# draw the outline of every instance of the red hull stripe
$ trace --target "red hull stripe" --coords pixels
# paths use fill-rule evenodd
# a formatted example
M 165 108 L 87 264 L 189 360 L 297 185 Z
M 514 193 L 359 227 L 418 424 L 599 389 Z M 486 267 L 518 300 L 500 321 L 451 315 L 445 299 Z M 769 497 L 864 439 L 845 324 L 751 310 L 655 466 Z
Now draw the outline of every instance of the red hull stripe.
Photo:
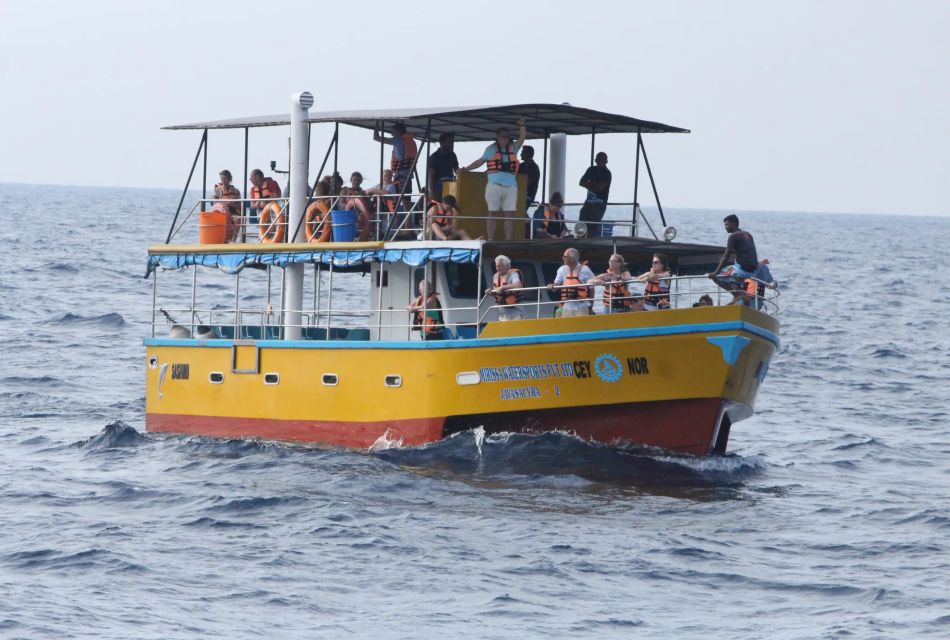
M 184 433 L 224 438 L 253 438 L 313 442 L 353 448 L 369 448 L 382 436 L 393 441 L 401 441 L 403 446 L 415 446 L 439 440 L 447 434 L 481 426 L 488 432 L 541 432 L 558 430 L 571 432 L 582 438 L 605 443 L 629 442 L 660 447 L 691 454 L 704 455 L 710 451 L 722 400 L 717 398 L 631 403 L 437 418 L 370 422 L 355 422 L 198 416 L 148 413 L 145 425 L 150 432 Z

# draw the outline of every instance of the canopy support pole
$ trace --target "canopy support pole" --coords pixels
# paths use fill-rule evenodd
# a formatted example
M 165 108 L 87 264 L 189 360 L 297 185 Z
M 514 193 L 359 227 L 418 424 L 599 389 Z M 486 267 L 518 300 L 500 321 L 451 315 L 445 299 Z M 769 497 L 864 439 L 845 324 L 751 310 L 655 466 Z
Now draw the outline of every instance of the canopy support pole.
M 249 136 L 249 127 L 244 127 L 244 183 L 243 197 L 245 201 L 248 197 L 248 158 Z M 247 225 L 249 208 L 247 201 L 242 202 L 242 234 L 241 232 L 242 243 L 246 243 Z
M 667 226 L 662 206 L 659 199 L 657 190 L 645 148 L 645 146 L 642 141 L 642 137 L 638 136 L 638 143 L 643 155 L 645 165 L 650 181 L 654 196 L 660 215 L 663 226 Z
M 234 339 L 240 339 L 240 329 L 241 325 L 240 318 L 240 272 L 238 272 L 235 277 L 235 301 L 234 324 Z
M 181 211 L 182 206 L 192 179 L 199 158 L 207 142 L 207 130 L 205 129 L 202 136 L 184 188 L 174 217 L 167 236 L 165 244 L 169 244 L 172 236 L 174 228 Z M 202 212 L 204 209 L 204 203 L 201 204 Z
M 332 253 L 329 268 L 328 291 L 327 320 L 326 324 L 327 340 L 330 340 L 331 323 L 332 303 L 333 281 L 334 266 L 332 257 Z
M 382 312 L 383 287 L 385 282 L 387 282 L 386 278 L 385 269 L 386 263 L 382 261 L 378 263 L 377 276 L 378 302 L 377 300 L 377 340 L 381 340 Z
M 379 188 L 385 190 L 386 186 L 384 183 L 385 161 L 385 144 L 382 139 L 381 134 L 379 146 Z M 382 196 L 377 196 L 376 206 L 377 214 L 377 218 L 375 240 L 379 241 L 382 224 L 381 214 L 386 206 Z M 379 126 L 380 133 L 384 131 L 385 122 L 380 121 Z
M 309 189 L 307 196 L 307 208 L 313 202 L 313 194 L 329 159 L 331 153 L 335 147 L 337 140 L 336 134 L 334 134 L 327 148 L 325 155 L 318 171 L 314 182 Z M 298 226 L 293 233 L 293 237 L 297 237 L 304 221 L 305 215 L 301 220 Z M 309 161 L 309 141 L 310 126 L 308 123 L 308 152 L 307 156 Z
M 334 137 L 333 172 L 331 179 L 331 185 L 334 189 L 330 192 L 335 196 L 339 196 L 339 193 L 335 192 L 336 183 L 335 182 L 338 171 L 338 145 L 339 123 L 335 121 L 334 126 Z
M 191 297 L 191 333 L 193 338 L 195 333 L 196 321 L 195 323 L 196 313 L 196 294 L 197 276 L 198 266 L 193 264 L 192 296 Z
M 639 126 L 637 132 L 635 171 L 635 175 L 632 222 L 632 236 L 637 238 L 639 224 L 638 211 L 639 207 L 638 198 L 639 169 L 640 165 L 640 154 L 641 134 Z
M 308 140 L 309 126 L 306 120 L 308 111 L 314 102 L 313 97 L 309 92 L 300 92 L 292 96 L 291 105 L 290 145 L 291 159 L 290 167 L 289 212 L 289 229 L 295 229 L 294 235 L 288 238 L 288 242 L 300 242 L 300 230 L 307 206 L 309 175 Z M 285 297 L 283 301 L 284 321 L 284 340 L 300 340 L 302 335 L 301 321 L 304 272 L 304 264 L 292 264 L 284 267 L 285 279 Z
M 595 154 L 596 129 L 596 126 L 592 126 L 591 133 L 590 161 L 590 166 L 594 166 Z
M 563 197 L 566 193 L 565 186 L 567 136 L 563 133 L 555 133 L 551 135 L 550 154 L 550 167 L 549 171 L 550 187 L 550 193 L 560 192 Z
M 541 171 L 542 179 L 542 196 L 541 203 L 547 203 L 547 181 L 548 159 L 548 149 L 549 133 L 546 129 L 543 144 L 543 155 L 542 159 L 543 163 L 542 173 Z
M 206 205 L 205 200 L 207 197 L 206 185 L 207 187 L 207 166 L 208 162 L 207 153 L 208 148 L 207 137 L 207 128 L 204 131 L 205 141 L 204 139 L 203 162 L 202 193 L 202 200 L 200 208 L 200 211 L 204 212 Z
M 424 189 L 425 197 L 429 197 L 432 185 L 429 184 L 429 170 L 427 166 L 425 172 L 425 180 Z M 425 144 L 426 142 L 426 152 L 427 164 L 428 166 L 428 159 L 431 154 L 431 140 L 427 134 Z M 427 132 L 431 131 L 431 118 L 427 118 Z M 428 206 L 427 203 L 424 207 L 423 215 L 427 214 Z

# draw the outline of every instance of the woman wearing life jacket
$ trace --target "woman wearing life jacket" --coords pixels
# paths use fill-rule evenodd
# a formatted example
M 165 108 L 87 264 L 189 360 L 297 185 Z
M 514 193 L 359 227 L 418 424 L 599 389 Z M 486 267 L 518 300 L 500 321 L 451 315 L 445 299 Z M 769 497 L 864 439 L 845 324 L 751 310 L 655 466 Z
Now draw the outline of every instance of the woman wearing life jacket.
M 562 211 L 564 203 L 563 197 L 560 192 L 555 192 L 551 195 L 549 203 L 540 207 L 535 215 L 535 238 L 554 239 L 560 238 L 569 235 Z
M 524 316 L 522 309 L 516 305 L 523 301 L 523 294 L 521 290 L 523 283 L 521 271 L 511 267 L 510 259 L 504 255 L 500 255 L 495 258 L 496 272 L 493 277 L 492 288 L 489 292 L 495 299 L 495 303 L 498 308 L 498 319 L 502 321 L 521 320 Z
M 640 311 L 643 307 L 642 301 L 634 301 L 627 283 L 636 279 L 629 272 L 625 267 L 624 260 L 621 255 L 616 253 L 611 255 L 609 259 L 608 270 L 603 274 L 594 278 L 590 283 L 604 285 L 603 302 L 606 313 L 613 313 L 631 311 Z
M 426 292 L 427 286 L 425 280 L 419 282 L 419 294 L 406 308 L 412 315 L 413 331 L 421 331 L 424 340 L 442 340 L 444 336 L 444 321 L 438 295 L 433 286 L 428 286 L 428 296 Z
M 471 240 L 470 235 L 463 229 L 456 228 L 454 222 L 455 216 L 460 213 L 455 196 L 445 195 L 440 202 L 433 202 L 426 214 L 426 239 L 453 240 Z
M 262 170 L 258 169 L 253 169 L 249 175 L 249 180 L 252 185 L 249 196 L 250 197 L 248 223 L 257 225 L 260 212 L 267 206 L 269 200 L 281 197 L 281 190 L 279 185 L 273 178 L 264 176 Z
M 241 197 L 240 192 L 232 183 L 232 173 L 226 169 L 219 173 L 220 182 L 214 186 L 213 195 L 214 203 L 211 210 L 229 213 L 229 223 L 227 233 L 229 242 L 235 241 L 241 228 Z
M 587 265 L 580 263 L 580 252 L 574 248 L 569 248 L 564 251 L 563 258 L 564 264 L 558 270 L 553 284 L 549 284 L 548 288 L 553 290 L 557 286 L 562 301 L 561 312 L 561 317 L 578 316 L 585 316 L 590 314 L 590 300 L 593 296 L 593 289 L 586 284 L 595 277 L 593 273 Z
M 644 282 L 644 299 L 643 308 L 647 310 L 670 309 L 670 283 L 671 273 L 669 269 L 667 256 L 659 252 L 653 255 L 651 270 L 637 277 L 639 281 Z

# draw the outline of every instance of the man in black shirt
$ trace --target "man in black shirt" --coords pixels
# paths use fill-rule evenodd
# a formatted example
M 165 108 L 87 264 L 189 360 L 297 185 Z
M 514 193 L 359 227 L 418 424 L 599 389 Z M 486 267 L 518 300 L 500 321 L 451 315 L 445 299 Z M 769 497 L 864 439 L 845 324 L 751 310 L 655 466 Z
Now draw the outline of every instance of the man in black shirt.
M 444 133 L 439 136 L 439 148 L 429 156 L 427 167 L 427 180 L 430 200 L 441 201 L 442 195 L 442 181 L 455 179 L 455 173 L 459 166 L 459 162 L 454 150 L 454 135 L 450 133 Z
M 535 151 L 533 147 L 529 145 L 525 145 L 521 151 L 521 163 L 517 174 L 527 175 L 526 200 L 526 209 L 530 207 L 536 200 L 537 193 L 541 176 L 539 167 L 534 160 Z
M 586 200 L 580 211 L 579 220 L 588 224 L 589 234 L 593 237 L 601 237 L 601 225 L 592 223 L 600 222 L 605 214 L 612 177 L 610 170 L 606 167 L 608 160 L 607 153 L 599 152 L 595 157 L 595 165 L 588 168 L 580 180 L 579 185 L 588 191 Z
M 736 215 L 730 214 L 723 219 L 725 230 L 729 234 L 724 252 L 715 270 L 707 274 L 717 285 L 726 290 L 734 293 L 734 298 L 737 299 L 735 293 L 744 289 L 744 283 L 746 279 L 754 277 L 755 272 L 759 265 L 756 248 L 753 237 L 750 233 L 739 228 L 739 220 Z M 730 259 L 735 260 L 731 266 L 725 266 Z

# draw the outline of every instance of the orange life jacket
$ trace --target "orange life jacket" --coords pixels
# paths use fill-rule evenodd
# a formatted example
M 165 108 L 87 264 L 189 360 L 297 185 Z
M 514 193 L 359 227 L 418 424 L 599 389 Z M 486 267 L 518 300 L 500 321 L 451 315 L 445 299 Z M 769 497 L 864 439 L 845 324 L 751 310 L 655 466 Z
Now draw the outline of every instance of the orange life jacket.
M 435 208 L 438 212 L 434 215 L 430 215 L 430 221 L 442 227 L 450 224 L 452 216 L 446 214 L 444 205 L 440 202 L 433 202 L 430 208 Z
M 580 264 L 576 266 L 576 271 L 568 271 L 562 286 L 570 288 L 561 288 L 561 300 L 585 300 L 592 297 L 592 292 L 590 287 L 582 286 L 579 276 L 581 268 Z
M 417 310 L 413 312 L 413 324 L 414 328 L 420 328 L 426 336 L 430 338 L 442 336 L 444 325 L 441 318 L 441 306 L 438 300 L 438 294 L 434 292 L 429 294 L 426 304 L 424 309 Z M 438 319 L 428 316 L 427 311 L 438 311 Z M 422 295 L 415 299 L 419 304 Z
M 648 281 L 645 285 L 644 290 L 645 296 L 647 303 L 652 304 L 660 308 L 670 308 L 669 293 L 670 287 L 669 280 L 660 280 L 655 282 Z
M 256 200 L 280 197 L 281 191 L 277 182 L 271 178 L 265 178 L 263 183 L 259 189 L 256 185 L 251 187 L 251 199 Z
M 632 301 L 627 283 L 620 279 L 605 283 L 603 299 L 603 305 L 613 311 L 624 311 L 629 310 L 632 306 Z
M 501 293 L 495 293 L 493 294 L 497 304 L 502 305 L 514 305 L 520 303 L 523 299 L 523 292 L 519 290 L 508 290 Z M 522 286 L 524 282 L 520 270 L 514 268 L 510 268 L 507 274 L 503 277 L 496 272 L 493 278 L 493 288 L 497 288 L 509 284 L 511 274 L 516 273 Z
M 544 212 L 544 218 L 542 225 L 545 231 L 552 235 L 560 236 L 563 231 L 564 220 L 563 213 L 560 211 L 554 212 L 549 206 L 545 205 Z
M 411 168 L 417 153 L 417 147 L 413 136 L 408 132 L 400 136 L 404 143 L 404 158 L 398 161 L 394 147 L 391 157 L 391 168 L 395 179 L 397 174 L 406 174 Z
M 505 172 L 517 174 L 518 170 L 520 164 L 513 146 L 511 143 L 506 146 L 503 153 L 502 149 L 495 143 L 496 150 L 494 155 L 491 159 L 487 161 L 487 173 Z

